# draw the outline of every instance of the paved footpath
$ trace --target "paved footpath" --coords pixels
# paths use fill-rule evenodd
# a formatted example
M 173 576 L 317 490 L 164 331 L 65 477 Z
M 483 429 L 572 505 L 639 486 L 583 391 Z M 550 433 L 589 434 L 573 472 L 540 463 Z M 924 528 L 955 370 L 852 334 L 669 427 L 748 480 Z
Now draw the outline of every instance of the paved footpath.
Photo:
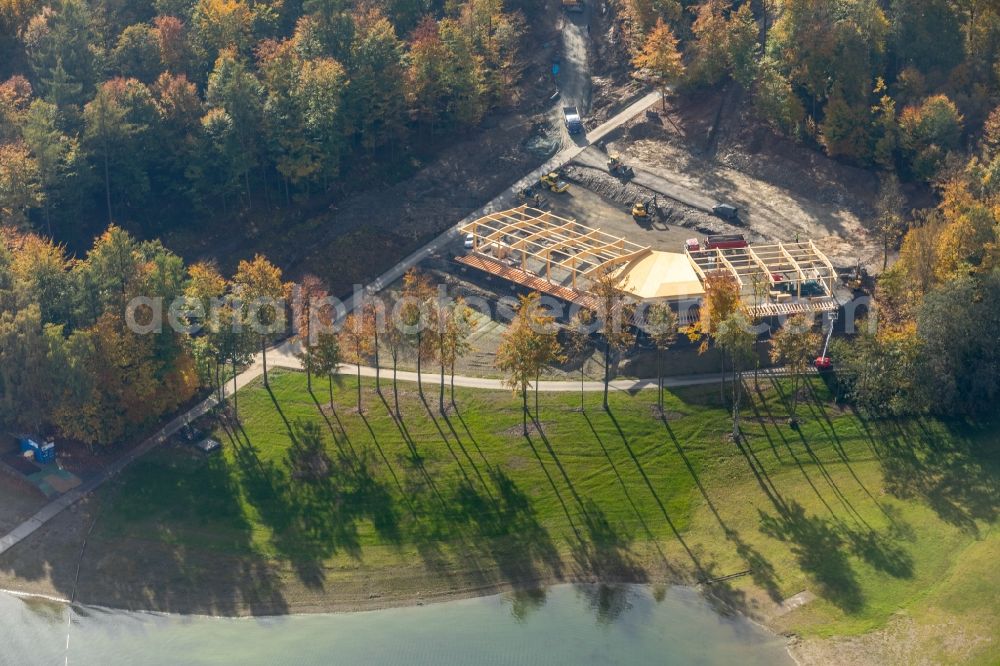
M 175 434 L 187 423 L 198 419 L 218 403 L 218 398 L 213 395 L 167 423 L 154 434 L 93 477 L 74 489 L 53 500 L 8 533 L 0 538 L 0 555 L 18 544 L 60 513 L 121 472 L 125 467 Z M 301 370 L 301 363 L 294 355 L 294 345 L 285 344 L 271 350 L 268 356 L 268 367 Z M 454 386 L 492 390 L 509 390 L 500 379 L 463 376 L 454 376 Z M 664 386 L 668 388 L 713 384 L 720 381 L 719 374 L 710 374 L 664 378 Z M 546 380 L 538 382 L 538 390 L 544 392 L 572 392 L 581 391 L 581 381 L 567 380 Z M 656 388 L 656 380 L 625 380 L 612 380 L 609 386 L 611 390 L 630 392 Z M 237 391 L 262 375 L 263 368 L 259 354 L 254 363 L 237 377 Z M 421 373 L 421 381 L 428 385 L 439 385 L 440 372 Z M 603 391 L 603 381 L 584 381 L 582 389 L 588 392 Z M 417 373 L 408 371 L 397 371 L 398 381 L 417 382 Z M 340 374 L 354 376 L 358 370 L 353 366 L 345 365 L 340 368 Z M 376 373 L 375 367 L 361 366 L 361 376 L 374 377 Z M 380 373 L 385 381 L 391 380 L 391 369 L 382 368 Z M 233 393 L 233 382 L 228 382 L 224 392 L 227 397 Z M 762 373 L 768 376 L 779 376 L 783 371 L 773 370 Z M 451 378 L 446 375 L 445 381 L 450 382 Z
M 84 497 L 103 483 L 120 473 L 125 467 L 175 434 L 187 423 L 195 420 L 205 414 L 219 402 L 214 394 L 165 424 L 157 432 L 103 470 L 96 476 L 50 502 L 32 516 L 0 538 L 0 555 L 18 544 L 60 513 Z M 286 343 L 270 350 L 268 357 L 268 367 L 300 370 L 302 366 L 295 354 L 296 348 L 293 343 Z M 719 383 L 721 376 L 717 373 L 664 378 L 665 388 L 675 388 Z M 454 386 L 490 390 L 510 390 L 500 379 L 464 376 L 454 377 Z M 609 383 L 610 390 L 629 392 L 656 388 L 656 380 L 618 379 Z M 540 392 L 573 392 L 581 390 L 581 381 L 576 380 L 544 380 L 537 383 Z M 260 377 L 264 370 L 259 354 L 254 363 L 237 377 L 236 386 L 238 390 Z M 422 382 L 428 385 L 439 385 L 441 377 L 439 372 L 420 373 Z M 604 386 L 602 381 L 584 381 L 582 390 L 589 392 L 603 391 Z M 417 382 L 417 373 L 409 371 L 397 371 L 397 380 L 407 382 Z M 787 375 L 786 371 L 780 368 L 760 371 L 766 378 Z M 338 372 L 352 377 L 358 371 L 352 365 L 343 365 Z M 362 377 L 375 377 L 375 367 L 361 366 Z M 381 375 L 385 381 L 391 380 L 392 369 L 381 368 Z M 227 397 L 233 393 L 233 382 L 227 382 L 224 393 Z M 447 374 L 444 380 L 450 383 L 451 379 Z
M 596 142 L 629 120 L 643 112 L 661 98 L 659 92 L 652 92 L 643 97 L 598 127 L 587 132 L 585 138 L 577 138 L 572 146 L 564 148 L 542 166 L 523 177 L 509 189 L 397 264 L 370 284 L 365 291 L 374 293 L 401 277 L 404 272 L 457 238 L 459 226 L 494 211 L 509 207 L 516 198 L 516 192 L 536 182 L 541 175 L 561 167 L 575 158 L 592 143 Z M 217 402 L 217 397 L 213 396 L 203 401 L 163 426 L 152 436 L 107 467 L 99 474 L 50 502 L 32 516 L 0 538 L 0 555 L 25 539 L 53 518 L 123 470 L 127 465 L 165 441 L 185 424 L 198 418 L 209 411 Z M 269 364 L 295 368 L 301 366 L 287 348 L 287 344 L 268 355 Z M 468 377 L 455 377 L 456 386 L 483 388 L 503 388 L 499 380 Z M 261 375 L 262 369 L 259 359 L 237 378 L 237 388 L 241 388 Z M 579 382 L 540 382 L 540 390 L 562 391 L 579 390 Z M 616 382 L 612 386 L 626 390 L 630 388 L 646 388 L 655 384 L 648 382 Z M 399 372 L 399 379 L 416 381 L 416 373 Z M 430 384 L 439 380 L 439 375 L 423 374 L 421 379 Z M 708 383 L 719 380 L 715 378 L 690 378 L 693 383 Z M 352 296 L 345 305 L 349 311 L 355 307 L 356 296 Z M 362 375 L 374 376 L 374 368 L 362 368 Z M 226 388 L 227 396 L 232 389 L 231 381 Z
M 302 364 L 296 355 L 297 343 L 289 342 L 281 345 L 268 353 L 268 366 L 302 370 Z M 720 373 L 704 374 L 664 377 L 663 384 L 667 389 L 719 383 Z M 491 390 L 511 390 L 501 379 L 456 375 L 453 383 L 457 387 Z M 581 381 L 577 379 L 560 380 L 539 380 L 538 385 L 539 392 L 575 392 L 581 390 Z M 609 389 L 627 392 L 656 388 L 656 379 L 616 379 L 609 383 Z M 419 373 L 422 383 L 435 386 L 441 383 L 440 370 Z M 589 392 L 603 391 L 603 381 L 585 380 L 582 384 L 582 390 Z M 788 374 L 784 367 L 759 370 L 761 377 L 780 377 Z M 397 376 L 398 381 L 417 382 L 417 372 L 399 370 Z M 345 364 L 339 368 L 338 373 L 347 376 L 355 376 L 358 371 L 355 365 Z M 376 368 L 362 365 L 360 371 L 361 377 L 372 378 L 376 376 Z M 391 381 L 392 369 L 382 367 L 379 372 L 383 381 Z M 444 379 L 447 385 L 452 381 L 447 372 Z

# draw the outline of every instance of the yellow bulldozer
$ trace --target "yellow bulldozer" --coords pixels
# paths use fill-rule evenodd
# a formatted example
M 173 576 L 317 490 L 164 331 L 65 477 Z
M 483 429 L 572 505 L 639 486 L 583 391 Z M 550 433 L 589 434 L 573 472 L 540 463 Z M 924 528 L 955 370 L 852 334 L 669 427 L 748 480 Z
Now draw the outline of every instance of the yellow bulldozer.
M 569 188 L 569 184 L 560 178 L 559 173 L 555 172 L 551 172 L 540 177 L 540 186 L 549 190 L 555 193 L 561 193 L 566 192 Z

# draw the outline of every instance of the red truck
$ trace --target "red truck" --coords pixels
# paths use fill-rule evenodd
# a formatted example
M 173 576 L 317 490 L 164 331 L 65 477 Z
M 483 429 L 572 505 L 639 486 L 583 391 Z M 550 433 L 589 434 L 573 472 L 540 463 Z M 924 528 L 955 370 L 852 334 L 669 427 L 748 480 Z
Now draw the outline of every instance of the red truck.
M 742 234 L 722 234 L 718 235 L 711 235 L 706 238 L 704 248 L 709 250 L 714 249 L 732 249 L 748 247 L 748 242 Z

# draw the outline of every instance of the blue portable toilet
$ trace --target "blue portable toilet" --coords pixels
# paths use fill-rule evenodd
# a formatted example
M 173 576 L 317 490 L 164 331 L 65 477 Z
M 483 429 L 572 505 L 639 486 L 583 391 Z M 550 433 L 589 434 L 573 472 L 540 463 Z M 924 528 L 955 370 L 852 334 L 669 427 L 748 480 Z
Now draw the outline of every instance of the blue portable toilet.
M 49 463 L 54 461 L 56 457 L 56 450 L 54 442 L 49 441 L 41 445 L 38 453 L 36 453 L 36 459 L 41 463 Z
M 56 451 L 54 442 L 47 442 L 40 444 L 29 436 L 23 436 L 18 438 L 22 454 L 26 453 L 30 451 L 37 462 L 42 463 L 48 463 L 54 461 L 56 456 Z

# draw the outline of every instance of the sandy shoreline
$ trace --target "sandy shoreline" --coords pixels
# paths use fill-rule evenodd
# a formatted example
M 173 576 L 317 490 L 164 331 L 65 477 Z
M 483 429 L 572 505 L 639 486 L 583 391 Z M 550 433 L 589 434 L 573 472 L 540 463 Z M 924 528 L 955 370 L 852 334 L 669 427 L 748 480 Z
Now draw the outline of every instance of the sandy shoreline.
M 373 612 L 395 608 L 413 608 L 431 604 L 440 604 L 468 599 L 508 594 L 518 589 L 533 589 L 505 584 L 485 586 L 481 588 L 438 592 L 407 599 L 403 598 L 373 600 L 374 604 L 358 604 L 352 601 L 340 601 L 333 599 L 322 605 L 303 604 L 290 612 L 277 615 L 258 615 L 252 614 L 226 615 L 202 613 L 180 613 L 150 609 L 120 608 L 82 602 L 72 602 L 68 599 L 40 592 L 32 592 L 0 587 L 0 593 L 23 599 L 44 601 L 62 605 L 79 606 L 107 611 L 136 613 L 160 616 L 193 617 L 240 620 L 276 618 L 300 615 L 332 615 Z M 693 586 L 680 583 L 654 583 L 650 582 L 577 580 L 568 579 L 542 582 L 534 589 L 566 584 L 575 585 L 638 585 L 652 588 L 658 585 L 682 587 L 695 590 L 711 604 L 712 598 L 701 585 Z M 777 632 L 765 623 L 751 616 L 732 610 L 733 615 L 738 615 L 764 632 L 784 641 L 786 653 L 795 664 L 802 665 L 791 650 L 797 639 Z

